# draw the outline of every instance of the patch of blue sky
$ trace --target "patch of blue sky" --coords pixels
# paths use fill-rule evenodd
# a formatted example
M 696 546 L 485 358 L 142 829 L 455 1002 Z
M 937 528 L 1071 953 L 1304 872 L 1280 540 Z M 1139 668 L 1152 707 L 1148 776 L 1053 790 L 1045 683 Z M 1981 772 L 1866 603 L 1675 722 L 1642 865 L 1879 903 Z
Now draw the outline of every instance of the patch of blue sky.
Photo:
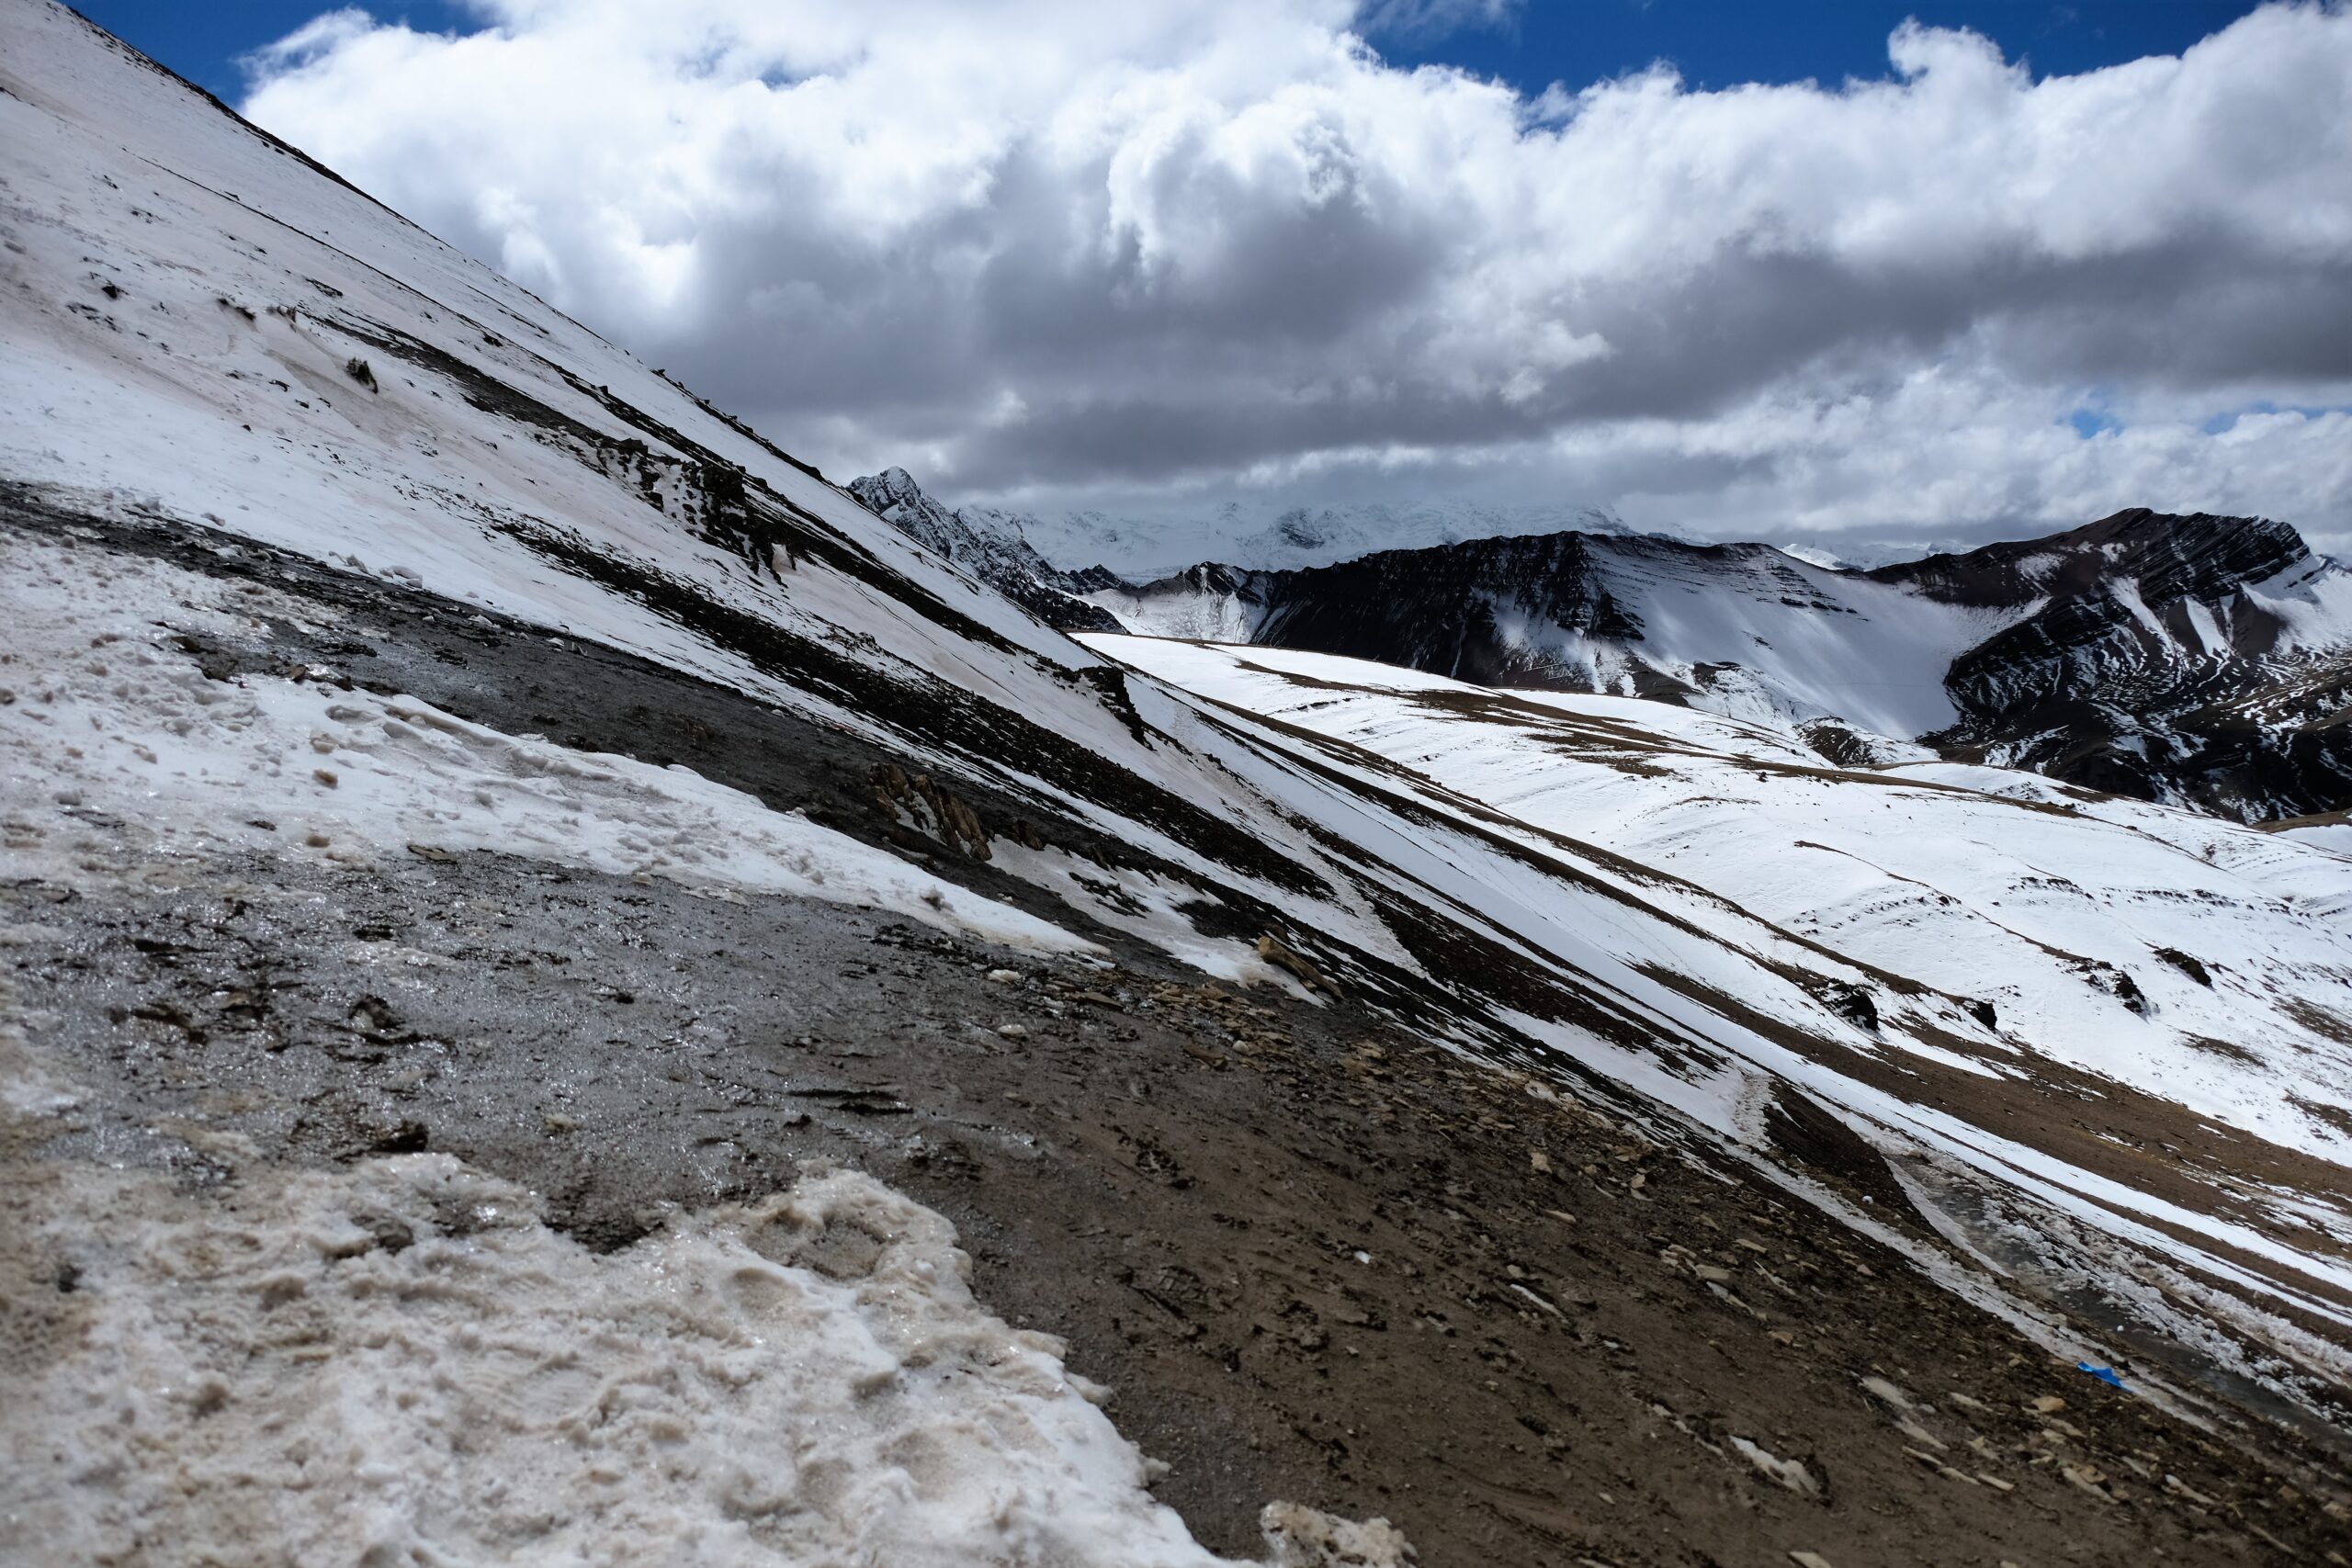
M 1372 40 L 1386 59 L 1400 65 L 1444 64 L 1507 82 L 1532 96 L 1556 81 L 1572 89 L 1664 62 L 1693 87 L 1721 87 L 1737 84 L 1883 79 L 1892 75 L 1886 40 L 1907 19 L 1933 28 L 1964 28 L 1988 37 L 2038 77 L 2081 73 L 2152 54 L 2176 54 L 2256 8 L 2256 0 L 1524 0 L 1524 4 L 1471 5 L 1422 4 L 1366 6 L 1366 19 L 1375 23 L 1385 11 L 1417 24 L 1385 31 L 1374 24 Z M 1447 17 L 1463 18 L 1463 26 L 1430 25 Z
M 1692 86 L 1888 77 L 1887 37 L 1905 20 L 1981 32 L 2038 75 L 2075 73 L 2155 53 L 2176 53 L 2256 7 L 2254 0 L 1531 0 L 1496 5 L 1442 0 L 1385 4 L 1363 6 L 1358 21 L 1385 57 L 1398 65 L 1442 64 L 1503 80 L 1532 97 L 1555 82 L 1575 88 L 1667 62 Z M 339 6 L 328 0 L 79 0 L 84 14 L 166 65 L 232 103 L 247 91 L 245 58 Z M 355 8 L 420 32 L 469 34 L 490 24 L 492 10 L 483 0 L 362 0 Z

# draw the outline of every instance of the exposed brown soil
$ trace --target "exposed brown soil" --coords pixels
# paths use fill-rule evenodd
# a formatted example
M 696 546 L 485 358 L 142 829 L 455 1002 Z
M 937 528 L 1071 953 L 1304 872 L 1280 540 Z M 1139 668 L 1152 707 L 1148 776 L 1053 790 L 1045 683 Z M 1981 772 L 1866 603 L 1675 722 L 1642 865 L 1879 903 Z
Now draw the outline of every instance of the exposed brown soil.
M 1135 953 L 1116 971 L 1016 958 L 805 903 L 718 906 L 679 892 L 475 856 L 363 869 L 224 864 L 170 896 L 9 888 L 0 919 L 82 933 L 56 948 L 12 950 L 17 1005 L 54 1016 L 43 1042 L 95 1095 L 43 1156 L 132 1158 L 205 1180 L 189 1127 L 243 1131 L 272 1157 L 324 1162 L 397 1146 L 444 1150 L 548 1192 L 555 1221 L 604 1246 L 627 1245 L 665 1202 L 701 1203 L 783 1185 L 801 1157 L 845 1158 L 949 1213 L 977 1260 L 976 1288 L 1005 1315 L 1069 1337 L 1076 1369 L 1116 1386 L 1122 1428 L 1175 1468 L 1159 1489 L 1213 1545 L 1245 1550 L 1258 1504 L 1275 1495 L 1397 1520 L 1433 1563 L 1771 1563 L 1806 1549 L 1836 1564 L 2324 1561 L 2352 1540 L 2314 1457 L 2284 1433 L 2211 1437 L 2074 1371 L 1756 1175 L 1702 1168 L 1652 1145 L 1598 1100 L 1544 1101 L 1518 1080 L 1330 1007 L 1189 982 Z M 1793 1493 L 1745 1459 L 1734 1438 L 1804 1466 L 1821 1495 Z M 311 903 L 245 898 L 265 877 Z M 412 952 L 447 960 L 421 970 L 386 960 Z

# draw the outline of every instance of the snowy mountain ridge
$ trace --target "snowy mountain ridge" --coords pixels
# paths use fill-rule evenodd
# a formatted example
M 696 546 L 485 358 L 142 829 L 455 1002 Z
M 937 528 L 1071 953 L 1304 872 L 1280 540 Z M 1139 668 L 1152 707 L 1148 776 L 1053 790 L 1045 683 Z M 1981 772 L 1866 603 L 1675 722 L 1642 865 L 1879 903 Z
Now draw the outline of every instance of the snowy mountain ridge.
M 1504 504 L 1428 499 L 1401 503 L 1377 502 L 1253 507 L 1229 501 L 1209 512 L 1162 519 L 1114 518 L 1100 513 L 1004 513 L 1036 546 L 1064 566 L 1103 566 L 1128 581 L 1150 581 L 1204 558 L 1251 570 L 1291 570 L 1334 564 L 1380 550 L 1429 548 L 1493 537 L 1565 532 L 1631 536 L 1637 532 L 1600 507 L 1568 504 Z
M 2258 1528 L 2318 1560 L 2338 1541 L 2352 1371 L 2352 861 L 2284 836 L 1991 768 L 1823 758 L 1778 727 L 1662 704 L 1508 694 L 1317 656 L 1067 637 L 982 577 L 1028 558 L 886 485 L 865 502 L 587 330 L 267 139 L 60 6 L 0 6 L 0 556 L 15 616 L 0 701 L 0 1176 L 21 1199 L 0 1231 L 0 1552 L 133 1556 L 145 1541 L 356 1562 L 694 1550 L 741 1560 L 1216 1564 L 1270 1497 L 1396 1516 L 1425 1551 L 1534 1562 L 1572 1539 L 1630 1559 L 1668 1535 L 1823 1542 L 1858 1562 L 1894 1551 L 1877 1506 L 1899 1496 L 1917 1539 L 2052 1527 L 2256 1562 L 2239 1498 L 2265 1497 Z M 1850 677 L 1855 616 L 1897 668 L 1976 647 L 2060 603 L 2036 563 L 2028 610 L 1719 550 L 1746 619 L 1726 631 L 1688 570 L 1694 546 L 1586 535 L 1445 547 L 1463 581 L 1526 583 L 1593 661 L 1676 645 L 1698 690 L 1713 637 L 1770 638 L 1774 701 Z M 1396 1532 L 1277 1503 L 1264 1517 L 1274 1562 L 1406 1562 Z M 2298 651 L 2332 579 L 2248 583 L 2225 625 Z M 1431 661 L 1486 642 L 1293 598 L 1289 625 L 1416 637 Z M 1868 714 L 1896 729 L 1962 716 L 1941 683 L 1887 688 Z M 2038 645 L 2122 658 L 2114 626 L 2041 621 Z M 1501 1486 L 1428 1484 L 1432 1427 Z M 1060 1333 L 1069 1323 L 1129 1385 L 1113 1412 Z M 1159 1479 L 1124 1432 L 1190 1446 L 1189 1471 Z M 2086 1385 L 2075 1365 L 2128 1363 L 2129 1394 Z M 1611 1536 L 1601 1487 L 1644 1519 Z
M 2255 820 L 2338 810 L 2352 797 L 2352 732 L 2336 720 L 2352 694 L 2352 572 L 2312 554 L 2289 525 L 2263 519 L 2165 516 L 2140 508 L 2058 536 L 1858 572 L 1824 569 L 1770 547 L 1566 534 L 1391 552 L 1301 571 L 1253 572 L 1209 564 L 1148 584 L 1090 593 L 1130 631 L 1345 654 L 1492 685 L 1637 695 L 1806 728 L 1840 751 L 1881 745 L 1852 732 L 1924 745 L 1950 759 L 2029 768 L 2071 783 Z
M 2352 572 L 2311 551 L 2292 527 L 2274 520 L 2126 511 L 2076 530 L 1859 570 L 1826 565 L 1762 544 L 1699 545 L 1662 536 L 1569 528 L 1335 555 L 1368 529 L 1302 530 L 1296 553 L 1334 558 L 1277 568 L 1249 564 L 1280 549 L 1204 561 L 1141 583 L 1051 566 L 1028 539 L 1035 521 L 976 507 L 949 511 L 898 468 L 850 486 L 881 515 L 1067 630 L 1112 630 L 1343 654 L 1496 686 L 1633 694 L 1787 726 L 1814 738 L 1833 760 L 1898 757 L 1911 745 L 1956 761 L 2020 767 L 2087 786 L 2257 821 L 2331 812 L 2352 803 L 2352 729 L 2335 721 L 2352 697 Z

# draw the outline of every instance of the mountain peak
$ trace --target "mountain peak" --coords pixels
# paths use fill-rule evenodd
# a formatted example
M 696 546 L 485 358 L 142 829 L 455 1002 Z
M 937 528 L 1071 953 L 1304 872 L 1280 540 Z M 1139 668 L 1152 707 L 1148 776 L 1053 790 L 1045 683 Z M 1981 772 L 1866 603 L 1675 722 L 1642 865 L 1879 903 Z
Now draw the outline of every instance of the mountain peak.
M 902 467 L 892 466 L 873 476 L 853 482 L 870 486 L 893 497 L 929 500 L 927 494 L 910 472 Z
M 905 511 L 910 521 L 919 517 L 926 522 L 949 516 L 948 511 L 931 497 L 906 468 L 893 466 L 873 475 L 853 479 L 846 488 L 868 509 L 908 530 L 900 520 L 888 514 L 895 511 Z M 937 549 L 939 545 L 918 535 L 920 541 Z

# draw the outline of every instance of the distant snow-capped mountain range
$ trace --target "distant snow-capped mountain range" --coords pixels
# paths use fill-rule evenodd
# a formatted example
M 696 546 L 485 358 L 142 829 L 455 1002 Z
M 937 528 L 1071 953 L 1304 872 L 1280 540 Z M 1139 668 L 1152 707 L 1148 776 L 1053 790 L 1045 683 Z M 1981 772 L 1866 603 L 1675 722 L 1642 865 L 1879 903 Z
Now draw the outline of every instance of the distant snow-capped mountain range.
M 2065 533 L 1860 570 L 1841 570 L 1763 544 L 1702 545 L 1601 524 L 1345 552 L 1409 514 L 1427 531 L 1497 521 L 1443 513 L 1303 513 L 1232 539 L 1237 554 L 1135 581 L 1096 564 L 1076 571 L 1051 562 L 1028 538 L 1031 520 L 996 510 L 944 508 L 899 468 L 849 487 L 884 519 L 1064 628 L 1267 645 L 1359 658 L 1490 685 L 1636 695 L 1798 728 L 1831 761 L 1888 760 L 1910 746 L 1946 758 L 2030 768 L 2072 784 L 2257 820 L 2338 812 L 2352 797 L 2352 576 L 2276 520 L 2128 511 Z
M 1294 570 L 1335 564 L 1380 550 L 1432 548 L 1485 538 L 1574 531 L 1602 536 L 1629 536 L 1636 531 L 1603 508 L 1566 504 L 1494 505 L 1476 502 L 1419 502 L 1408 504 L 1375 502 L 1255 509 L 1227 502 L 1203 516 L 1187 516 L 1179 526 L 1090 512 L 990 514 L 1012 522 L 1045 555 L 1069 568 L 1105 567 L 1130 580 L 1149 580 L 1208 558 L 1252 570 Z

